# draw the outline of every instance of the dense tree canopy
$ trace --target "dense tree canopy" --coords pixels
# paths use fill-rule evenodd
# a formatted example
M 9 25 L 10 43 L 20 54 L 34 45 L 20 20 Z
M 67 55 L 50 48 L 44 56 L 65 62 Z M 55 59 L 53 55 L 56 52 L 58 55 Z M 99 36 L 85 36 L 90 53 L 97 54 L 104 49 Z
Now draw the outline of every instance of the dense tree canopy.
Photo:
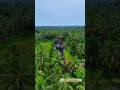
M 29 3 L 17 2 L 12 3 L 4 2 L 4 4 L 1 0 L 0 5 L 0 32 L 1 32 L 0 34 L 6 37 L 10 35 L 26 35 L 30 33 L 28 32 L 34 32 L 34 3 L 31 3 L 27 4 Z

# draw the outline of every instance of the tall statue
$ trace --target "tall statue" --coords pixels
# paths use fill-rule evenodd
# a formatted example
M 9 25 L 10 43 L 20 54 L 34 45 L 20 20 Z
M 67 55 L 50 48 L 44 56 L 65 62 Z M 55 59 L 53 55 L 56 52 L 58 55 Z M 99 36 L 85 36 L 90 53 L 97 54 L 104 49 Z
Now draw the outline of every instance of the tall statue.
M 55 44 L 56 42 L 55 48 L 59 50 L 62 56 L 64 55 L 64 51 L 65 47 L 64 42 L 64 37 L 63 36 L 59 36 L 56 41 Z

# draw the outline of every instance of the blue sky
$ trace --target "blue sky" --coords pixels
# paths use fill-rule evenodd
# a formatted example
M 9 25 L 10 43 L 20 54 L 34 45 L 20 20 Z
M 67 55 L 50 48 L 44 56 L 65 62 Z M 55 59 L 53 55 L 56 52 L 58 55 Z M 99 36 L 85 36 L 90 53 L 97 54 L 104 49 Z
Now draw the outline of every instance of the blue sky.
M 35 26 L 66 26 L 81 25 L 79 26 L 85 25 L 85 0 L 35 0 Z

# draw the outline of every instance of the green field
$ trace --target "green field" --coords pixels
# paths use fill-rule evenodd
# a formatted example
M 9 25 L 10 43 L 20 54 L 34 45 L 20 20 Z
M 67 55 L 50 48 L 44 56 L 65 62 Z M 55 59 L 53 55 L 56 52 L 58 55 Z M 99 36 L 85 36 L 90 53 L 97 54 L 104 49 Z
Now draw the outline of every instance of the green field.
M 85 32 L 83 28 L 77 28 L 73 29 L 67 28 L 43 28 L 41 29 L 36 31 L 35 34 L 36 41 L 35 42 L 35 82 L 36 82 L 35 86 L 36 90 L 85 90 Z M 64 60 L 62 57 L 59 51 L 55 48 L 54 39 L 61 34 L 65 39 L 64 42 L 65 46 L 64 55 Z M 60 78 L 61 79 L 69 80 L 72 79 L 72 81 L 66 82 L 61 82 Z M 83 80 L 79 82 L 74 82 L 73 78 L 74 79 L 79 79 Z M 64 62 L 65 59 L 65 64 Z

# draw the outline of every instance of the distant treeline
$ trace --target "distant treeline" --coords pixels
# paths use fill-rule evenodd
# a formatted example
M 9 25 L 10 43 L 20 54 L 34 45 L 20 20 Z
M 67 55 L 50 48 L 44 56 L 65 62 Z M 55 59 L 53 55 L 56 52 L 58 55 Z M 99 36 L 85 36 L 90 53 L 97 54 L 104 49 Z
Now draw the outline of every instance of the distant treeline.
M 47 29 L 45 30 L 50 29 L 54 29 L 52 30 L 56 29 L 58 30 L 61 29 L 84 29 L 86 27 L 84 26 L 37 26 L 36 29 L 37 30 Z

